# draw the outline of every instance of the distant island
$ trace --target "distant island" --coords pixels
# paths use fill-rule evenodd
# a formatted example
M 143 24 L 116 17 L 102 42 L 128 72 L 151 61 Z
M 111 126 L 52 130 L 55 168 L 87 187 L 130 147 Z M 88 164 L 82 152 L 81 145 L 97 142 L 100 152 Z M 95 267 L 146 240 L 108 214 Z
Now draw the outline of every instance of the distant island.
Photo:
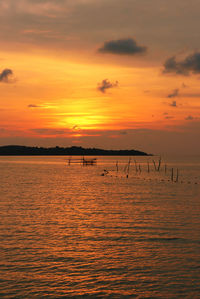
M 14 145 L 8 145 L 6 146 L 1 146 L 0 149 L 0 156 L 60 156 L 64 155 L 71 156 L 148 156 L 150 155 L 146 153 L 141 151 L 135 150 L 109 150 L 94 148 L 86 148 L 75 146 L 63 148 L 58 146 L 54 147 L 47 148 L 41 147 L 33 147 Z

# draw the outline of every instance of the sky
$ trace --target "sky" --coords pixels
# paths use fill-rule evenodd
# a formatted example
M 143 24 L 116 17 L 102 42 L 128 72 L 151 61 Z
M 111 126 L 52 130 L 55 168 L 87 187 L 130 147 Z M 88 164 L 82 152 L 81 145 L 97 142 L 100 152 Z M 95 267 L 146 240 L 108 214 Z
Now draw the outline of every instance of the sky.
M 95 147 L 107 149 L 135 149 L 154 154 L 200 154 L 200 20 L 199 16 L 200 6 L 199 0 L 57 0 L 0 0 L 0 146 L 9 144 L 35 146 L 72 146 Z

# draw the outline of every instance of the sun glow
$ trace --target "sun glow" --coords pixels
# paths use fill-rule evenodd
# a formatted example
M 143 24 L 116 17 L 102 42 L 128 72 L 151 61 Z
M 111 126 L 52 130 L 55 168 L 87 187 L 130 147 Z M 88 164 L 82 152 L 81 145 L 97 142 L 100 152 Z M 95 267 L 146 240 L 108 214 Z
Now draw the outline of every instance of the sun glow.
M 119 135 L 117 131 L 126 130 L 152 129 L 169 131 L 192 120 L 198 120 L 199 115 L 194 113 L 194 107 L 199 107 L 195 98 L 181 97 L 185 90 L 190 94 L 190 88 L 183 87 L 175 99 L 166 96 L 175 89 L 173 77 L 161 77 L 157 68 L 126 67 L 121 65 L 80 63 L 64 58 L 51 57 L 36 53 L 24 54 L 17 53 L 18 60 L 13 52 L 4 53 L 0 54 L 6 58 L 1 69 L 8 67 L 13 70 L 15 80 L 10 84 L 1 83 L 1 95 L 3 100 L 0 107 L 2 112 L 0 136 L 14 135 L 21 136 L 32 136 L 42 138 L 48 137 L 55 138 L 63 136 L 77 139 L 86 136 L 99 136 L 104 131 L 113 131 L 112 137 L 117 139 Z M 106 89 L 98 89 L 102 82 L 107 82 Z M 193 86 L 193 89 L 199 87 L 192 81 L 187 84 Z M 182 79 L 178 79 L 177 86 L 182 86 Z
M 74 130 L 78 130 L 83 129 L 81 130 L 92 129 L 98 129 L 99 125 L 101 125 L 105 123 L 106 117 L 98 115 L 86 115 L 88 114 L 84 115 L 69 116 L 65 118 L 60 122 L 59 123 L 60 126 L 62 126 L 70 128 Z

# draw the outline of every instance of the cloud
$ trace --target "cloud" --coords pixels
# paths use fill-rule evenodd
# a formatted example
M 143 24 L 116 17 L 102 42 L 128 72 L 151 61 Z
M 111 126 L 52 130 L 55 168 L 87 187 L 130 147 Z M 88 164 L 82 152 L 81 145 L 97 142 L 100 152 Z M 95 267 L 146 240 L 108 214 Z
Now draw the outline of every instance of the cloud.
M 11 77 L 13 75 L 13 71 L 10 69 L 4 69 L 0 74 L 0 82 L 9 83 L 10 81 L 9 82 L 10 75 Z
M 132 55 L 144 53 L 148 50 L 147 49 L 145 46 L 139 46 L 135 40 L 131 38 L 126 38 L 128 39 L 122 39 L 116 40 L 106 41 L 102 47 L 98 49 L 98 52 L 103 53 L 108 53 L 120 55 Z
M 86 45 L 91 49 L 99 42 L 114 39 L 116 33 L 121 37 L 142 36 L 142 40 L 147 40 L 151 44 L 152 54 L 156 60 L 160 59 L 162 51 L 174 51 L 178 48 L 185 48 L 186 40 L 192 49 L 197 49 L 199 45 L 198 31 L 200 2 L 196 0 L 188 1 L 175 0 L 173 3 L 177 7 L 179 14 L 172 7 L 169 3 L 170 1 L 147 0 L 133 1 L 129 0 L 125 1 L 119 0 L 73 0 L 0 0 L 1 32 L 1 47 L 7 47 L 7 42 L 12 43 L 12 47 L 24 49 L 24 44 L 32 46 L 36 45 L 40 48 L 42 47 L 53 50 L 60 49 L 67 51 L 79 48 L 79 56 Z M 23 33 L 24 30 L 33 30 L 50 31 L 52 34 L 41 36 L 35 34 L 31 36 Z M 173 30 L 174 34 L 170 34 Z
M 38 128 L 34 129 L 31 129 L 32 132 L 42 135 L 62 135 L 67 133 L 69 131 L 65 130 L 50 129 L 46 128 Z
M 178 96 L 179 94 L 179 89 L 175 89 L 171 92 L 173 93 L 170 93 L 167 97 L 169 98 L 173 98 Z
M 165 119 L 173 119 L 175 117 L 171 116 L 166 116 Z
M 127 135 L 127 131 L 120 131 L 119 134 L 123 135 Z
M 163 73 L 172 73 L 178 75 L 188 75 L 191 73 L 195 74 L 199 74 L 200 72 L 200 52 L 196 52 L 186 57 L 181 61 L 177 61 L 175 56 L 168 58 L 164 64 L 164 68 Z
M 55 0 L 28 0 L 20 0 L 16 1 L 10 0 L 0 0 L 3 1 L 3 5 L 1 4 L 0 3 L 0 8 L 2 9 L 4 13 L 8 13 L 8 12 L 13 10 L 17 12 L 18 13 L 26 13 L 30 15 L 39 15 L 44 16 L 51 17 L 55 15 L 55 12 L 59 12 L 61 9 L 62 2 L 65 3 L 61 0 L 60 1 L 61 6 L 60 4 L 59 6 L 59 1 Z
M 187 86 L 183 81 L 182 86 L 182 88 L 187 88 Z
M 177 102 L 175 101 L 171 101 L 173 102 L 168 105 L 172 107 L 177 107 Z
M 186 117 L 185 120 L 193 120 L 194 118 L 194 117 L 190 115 Z
M 26 107 L 31 108 L 37 108 L 48 109 L 55 108 L 57 107 L 53 104 L 49 103 L 45 103 L 41 105 L 34 104 L 30 104 Z
M 118 86 L 118 81 L 114 82 L 116 83 L 112 83 L 107 79 L 103 79 L 101 83 L 99 83 L 97 88 L 100 92 L 105 93 L 107 89 L 113 88 Z
M 197 93 L 185 93 L 181 96 L 183 97 L 190 98 L 200 98 L 200 93 L 196 92 Z
M 41 108 L 41 106 L 40 105 L 30 104 L 26 107 L 31 108 Z

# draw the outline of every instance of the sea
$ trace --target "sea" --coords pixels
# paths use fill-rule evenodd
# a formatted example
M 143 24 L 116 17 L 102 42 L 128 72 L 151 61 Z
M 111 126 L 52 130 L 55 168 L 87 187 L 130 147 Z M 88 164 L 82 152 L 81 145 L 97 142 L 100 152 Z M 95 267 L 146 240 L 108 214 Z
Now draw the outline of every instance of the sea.
M 142 157 L 85 157 L 85 159 L 97 159 L 93 165 L 83 165 L 81 157 L 49 156 L 0 156 L 0 298 L 200 298 L 200 156 L 174 157 L 158 157 L 154 156 Z

